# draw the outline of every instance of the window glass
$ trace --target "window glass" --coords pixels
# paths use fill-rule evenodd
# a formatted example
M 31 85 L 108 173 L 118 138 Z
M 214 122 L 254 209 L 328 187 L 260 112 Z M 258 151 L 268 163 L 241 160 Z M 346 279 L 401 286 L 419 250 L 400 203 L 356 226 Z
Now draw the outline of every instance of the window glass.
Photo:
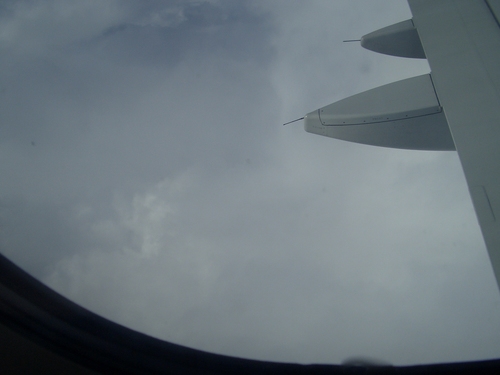
M 2 1 L 0 8 L 0 252 L 56 291 L 102 316 L 164 340 L 217 353 L 274 361 L 338 363 L 353 357 L 370 357 L 396 364 L 422 363 L 495 358 L 499 351 L 500 299 L 456 153 L 392 150 L 343 142 L 305 133 L 301 124 L 280 125 L 315 109 L 373 87 L 429 72 L 427 62 L 381 55 L 362 49 L 358 43 L 341 43 L 411 17 L 405 0 L 180 1 L 103 1 Z

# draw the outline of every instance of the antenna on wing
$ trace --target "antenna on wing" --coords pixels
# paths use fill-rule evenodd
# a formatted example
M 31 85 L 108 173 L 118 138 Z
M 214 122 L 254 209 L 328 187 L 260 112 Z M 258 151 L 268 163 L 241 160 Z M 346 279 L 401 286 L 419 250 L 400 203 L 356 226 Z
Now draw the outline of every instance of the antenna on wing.
M 299 121 L 304 119 L 306 117 L 302 117 L 297 119 L 283 124 L 283 126 Z

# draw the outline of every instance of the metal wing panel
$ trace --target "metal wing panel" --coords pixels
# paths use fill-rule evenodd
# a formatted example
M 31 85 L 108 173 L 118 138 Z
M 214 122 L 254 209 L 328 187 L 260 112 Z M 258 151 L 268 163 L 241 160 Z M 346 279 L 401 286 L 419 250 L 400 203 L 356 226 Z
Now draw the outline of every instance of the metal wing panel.
M 395 82 L 349 97 L 324 107 L 308 114 L 304 117 L 305 130 L 312 133 L 348 141 L 385 147 L 420 150 L 455 150 L 448 126 L 435 92 L 430 75 L 427 74 Z
M 435 89 L 446 116 L 447 120 L 465 175 L 479 222 L 498 284 L 500 285 L 500 27 L 492 9 L 499 8 L 499 1 L 439 0 L 408 0 L 413 15 L 413 19 L 430 66 Z

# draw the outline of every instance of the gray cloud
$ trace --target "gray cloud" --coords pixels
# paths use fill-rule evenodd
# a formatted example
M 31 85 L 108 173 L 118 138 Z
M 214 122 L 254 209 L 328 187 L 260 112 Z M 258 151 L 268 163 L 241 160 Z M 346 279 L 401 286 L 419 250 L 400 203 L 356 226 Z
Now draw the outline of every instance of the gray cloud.
M 307 2 L 152 1 L 96 2 L 72 4 L 54 1 L 8 3 L 0 21 L 0 104 L 0 251 L 46 283 L 86 307 L 120 323 L 164 339 L 205 350 L 246 357 L 297 362 L 338 362 L 360 355 L 383 359 L 396 364 L 477 359 L 497 357 L 500 301 L 457 156 L 453 153 L 399 151 L 351 144 L 306 134 L 300 125 L 284 127 L 280 124 L 328 103 L 372 87 L 428 71 L 427 63 L 381 56 L 341 41 L 410 17 L 405 1 Z

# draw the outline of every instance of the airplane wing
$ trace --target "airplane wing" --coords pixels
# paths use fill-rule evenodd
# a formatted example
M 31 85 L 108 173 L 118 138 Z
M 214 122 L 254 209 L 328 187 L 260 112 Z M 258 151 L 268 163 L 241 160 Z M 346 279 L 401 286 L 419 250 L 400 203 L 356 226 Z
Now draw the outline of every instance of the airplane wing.
M 376 88 L 353 96 L 319 109 L 306 115 L 304 121 L 306 131 L 317 134 L 360 143 L 397 148 L 429 150 L 457 150 L 460 159 L 497 282 L 500 288 L 500 22 L 500 0 L 408 0 L 414 18 L 370 33 L 361 38 L 361 46 L 379 53 L 403 57 L 427 58 L 431 69 L 430 75 L 415 77 Z
M 310 113 L 305 118 L 306 131 L 351 141 L 390 147 L 458 151 L 497 279 L 500 275 L 500 146 L 500 32 L 499 28 L 500 0 L 408 0 L 414 18 L 366 35 L 361 42 L 364 47 L 379 52 L 398 56 L 428 59 L 432 70 L 431 74 L 405 80 L 363 93 Z M 389 366 L 373 367 L 355 362 L 344 365 L 307 365 L 258 361 L 224 356 L 183 347 L 144 335 L 95 315 L 54 292 L 0 255 L 0 373 L 88 374 L 161 374 L 165 373 L 188 374 L 335 374 L 358 373 L 395 374 L 494 374 L 500 369 L 500 360 L 408 366 Z
M 500 0 L 473 1 L 467 0 L 408 0 L 413 16 L 413 21 L 431 69 L 431 74 L 437 96 L 443 108 L 456 149 L 462 165 L 476 213 L 482 232 L 497 281 L 500 286 L 500 29 L 499 25 L 500 13 Z

